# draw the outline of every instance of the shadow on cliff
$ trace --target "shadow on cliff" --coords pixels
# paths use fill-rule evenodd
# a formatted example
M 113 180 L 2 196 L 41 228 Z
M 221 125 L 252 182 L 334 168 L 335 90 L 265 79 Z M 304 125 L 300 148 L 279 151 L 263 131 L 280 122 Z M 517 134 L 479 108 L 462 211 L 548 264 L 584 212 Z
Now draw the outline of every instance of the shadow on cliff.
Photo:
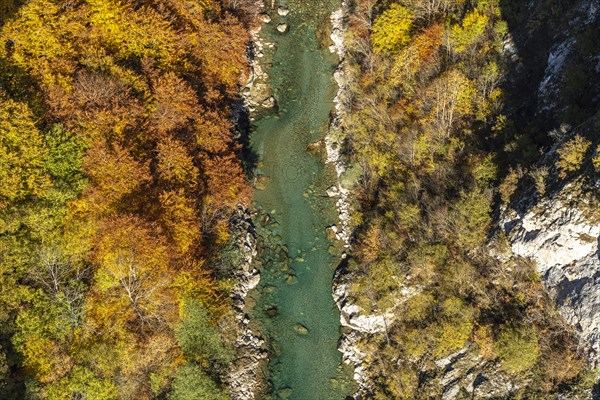
M 553 144 L 547 133 L 558 124 L 553 115 L 540 115 L 538 89 L 544 77 L 550 51 L 555 42 L 556 33 L 564 28 L 566 21 L 562 21 L 569 5 L 563 0 L 500 0 L 503 17 L 507 23 L 512 42 L 504 49 L 513 53 L 507 61 L 508 74 L 502 85 L 506 98 L 503 114 L 510 116 L 510 123 L 496 139 L 495 147 L 505 153 L 499 159 L 505 168 L 517 164 L 530 164 L 540 158 L 540 149 L 547 149 Z
M 511 41 L 505 42 L 506 74 L 501 83 L 505 98 L 502 114 L 508 116 L 508 121 L 504 129 L 497 133 L 491 133 L 489 141 L 482 145 L 495 155 L 500 168 L 499 179 L 503 180 L 511 169 L 522 171 L 522 177 L 526 177 L 528 171 L 545 164 L 550 169 L 546 198 L 560 191 L 569 180 L 559 178 L 554 168 L 556 155 L 551 152 L 556 144 L 576 133 L 593 138 L 595 134 L 595 122 L 600 100 L 600 72 L 597 67 L 597 59 L 600 55 L 600 29 L 597 16 L 591 12 L 591 0 L 499 0 L 503 17 L 507 23 Z M 535 193 L 533 179 L 520 179 L 519 186 L 511 199 L 511 205 L 518 211 L 525 211 L 542 198 Z M 549 73 L 549 62 L 555 59 L 558 47 L 571 39 L 574 43 L 565 56 L 564 65 Z M 547 93 L 539 91 L 543 82 L 552 86 L 553 90 Z M 581 23 L 587 18 L 592 18 L 591 22 Z

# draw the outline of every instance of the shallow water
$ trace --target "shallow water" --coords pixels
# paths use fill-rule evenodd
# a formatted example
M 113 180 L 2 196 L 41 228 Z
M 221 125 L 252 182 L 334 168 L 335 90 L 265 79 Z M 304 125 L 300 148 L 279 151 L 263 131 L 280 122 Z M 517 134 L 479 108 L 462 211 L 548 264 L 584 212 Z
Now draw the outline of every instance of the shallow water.
M 347 367 L 340 367 L 341 353 L 336 350 L 340 332 L 339 312 L 332 298 L 331 283 L 338 254 L 332 256 L 325 229 L 336 221 L 335 202 L 325 196 L 325 189 L 334 182 L 334 175 L 323 166 L 322 155 L 308 152 L 306 146 L 323 138 L 327 130 L 337 88 L 333 80 L 337 59 L 320 45 L 317 32 L 326 28 L 331 12 L 339 7 L 339 1 L 293 1 L 275 3 L 275 9 L 268 11 L 274 20 L 263 27 L 262 35 L 265 40 L 276 43 L 276 50 L 272 55 L 273 66 L 268 70 L 280 111 L 258 120 L 251 136 L 251 148 L 259 159 L 256 173 L 267 175 L 270 181 L 265 189 L 256 192 L 254 208 L 261 211 L 265 224 L 258 229 L 262 239 L 260 259 L 262 263 L 261 282 L 253 296 L 258 302 L 253 312 L 275 350 L 269 366 L 269 376 L 275 390 L 269 397 L 302 400 L 343 400 L 351 391 L 351 376 Z M 278 22 L 288 22 L 291 30 L 283 35 L 275 31 Z M 277 5 L 288 5 L 291 11 L 287 17 L 277 16 Z

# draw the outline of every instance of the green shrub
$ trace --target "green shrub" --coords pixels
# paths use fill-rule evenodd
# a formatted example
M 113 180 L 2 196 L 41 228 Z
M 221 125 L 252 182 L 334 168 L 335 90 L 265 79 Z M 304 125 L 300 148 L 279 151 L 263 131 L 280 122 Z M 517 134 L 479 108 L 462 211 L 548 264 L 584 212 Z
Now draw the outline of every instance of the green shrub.
M 536 331 L 532 328 L 524 328 L 502 327 L 498 338 L 494 344 L 494 351 L 499 356 L 502 361 L 501 368 L 510 373 L 519 373 L 527 370 L 537 363 L 539 355 L 538 337 Z
M 199 366 L 193 363 L 187 363 L 178 368 L 176 373 L 173 385 L 173 391 L 169 400 L 227 400 L 229 398 L 202 370 Z
M 197 361 L 206 360 L 225 362 L 231 359 L 231 353 L 222 343 L 220 335 L 216 328 L 212 324 L 208 312 L 201 302 L 197 300 L 186 301 L 183 322 L 177 327 L 176 334 L 177 341 L 186 355 Z

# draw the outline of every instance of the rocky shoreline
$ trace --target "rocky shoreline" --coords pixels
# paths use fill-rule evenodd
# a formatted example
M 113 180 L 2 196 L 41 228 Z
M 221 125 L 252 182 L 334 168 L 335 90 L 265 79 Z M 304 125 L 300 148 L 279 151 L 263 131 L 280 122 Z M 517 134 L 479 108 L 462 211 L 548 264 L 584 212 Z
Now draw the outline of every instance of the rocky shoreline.
M 342 179 L 349 166 L 343 156 L 344 136 L 342 121 L 350 111 L 350 93 L 349 80 L 346 70 L 346 48 L 344 43 L 346 31 L 346 21 L 348 14 L 348 2 L 344 0 L 340 8 L 331 14 L 332 32 L 330 36 L 333 43 L 329 48 L 331 52 L 337 54 L 340 61 L 333 77 L 339 87 L 334 101 L 335 109 L 325 141 L 326 155 L 326 162 L 334 167 L 337 177 L 337 184 L 329 189 L 327 194 L 331 197 L 337 197 L 336 205 L 339 216 L 339 227 L 335 227 L 335 236 L 337 240 L 341 241 L 346 249 L 351 248 L 351 238 L 350 215 L 351 211 L 350 190 L 342 184 Z M 358 385 L 358 391 L 350 397 L 360 400 L 368 388 L 368 378 L 365 365 L 365 355 L 360 349 L 358 344 L 366 335 L 380 331 L 383 327 L 381 319 L 385 317 L 365 315 L 348 295 L 349 279 L 344 270 L 344 259 L 348 256 L 345 251 L 342 255 L 341 264 L 334 276 L 332 284 L 332 295 L 340 311 L 340 323 L 344 329 L 337 348 L 342 354 L 342 361 L 354 369 L 353 377 Z
M 263 392 L 265 385 L 264 378 L 260 375 L 261 367 L 266 362 L 268 357 L 264 340 L 249 326 L 250 320 L 246 311 L 246 298 L 249 292 L 260 283 L 260 273 L 254 266 L 254 261 L 257 254 L 257 241 L 251 213 L 246 209 L 240 206 L 230 220 L 230 225 L 236 239 L 236 243 L 243 259 L 234 272 L 234 276 L 236 284 L 231 293 L 234 309 L 236 313 L 236 323 L 235 358 L 228 372 L 227 383 L 230 389 L 230 393 L 233 400 L 252 400 L 258 398 L 259 394 Z
M 226 379 L 232 400 L 256 400 L 265 392 L 267 385 L 265 377 L 261 372 L 268 361 L 268 353 L 265 342 L 259 333 L 252 329 L 247 311 L 248 305 L 246 299 L 250 291 L 257 287 L 260 281 L 260 273 L 253 264 L 258 253 L 257 246 L 257 235 L 254 226 L 252 212 L 240 206 L 230 219 L 230 227 L 243 260 L 235 267 L 233 275 L 236 283 L 230 294 L 236 315 L 235 357 L 230 366 Z M 241 119 L 247 115 L 249 122 L 254 121 L 258 112 L 276 107 L 272 89 L 268 81 L 268 75 L 264 70 L 261 63 L 265 48 L 273 48 L 275 44 L 263 42 L 259 34 L 263 23 L 271 22 L 262 13 L 258 25 L 250 30 L 251 40 L 248 51 L 248 61 L 250 72 L 245 85 L 240 91 L 241 99 L 240 103 L 234 106 L 233 118 L 235 126 L 240 130 L 248 130 L 249 126 Z M 264 3 L 258 2 L 256 6 L 259 10 L 264 9 Z

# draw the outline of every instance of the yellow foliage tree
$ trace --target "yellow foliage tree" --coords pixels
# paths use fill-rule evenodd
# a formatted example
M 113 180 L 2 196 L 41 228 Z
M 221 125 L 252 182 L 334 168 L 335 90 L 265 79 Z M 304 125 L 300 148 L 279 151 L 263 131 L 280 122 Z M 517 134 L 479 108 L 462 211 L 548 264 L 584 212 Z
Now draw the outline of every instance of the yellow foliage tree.
M 563 178 L 570 172 L 574 172 L 580 169 L 583 163 L 585 157 L 592 143 L 587 139 L 577 134 L 576 136 L 563 144 L 560 147 L 557 151 L 559 159 L 555 164 Z
M 408 8 L 398 4 L 394 3 L 377 18 L 373 24 L 371 37 L 373 48 L 376 52 L 385 52 L 397 50 L 409 43 L 410 39 L 410 31 L 413 23 L 414 17 Z
M 451 48 L 457 53 L 462 53 L 475 44 L 481 39 L 489 23 L 489 17 L 481 13 L 477 10 L 474 10 L 466 15 L 462 21 L 463 23 L 452 26 L 450 34 L 450 38 Z
M 44 170 L 44 160 L 48 151 L 44 142 L 42 135 L 33 122 L 33 116 L 27 105 L 10 100 L 3 99 L 0 91 L 0 207 L 5 206 L 10 202 L 24 199 L 28 195 L 40 196 L 49 188 L 50 180 Z

